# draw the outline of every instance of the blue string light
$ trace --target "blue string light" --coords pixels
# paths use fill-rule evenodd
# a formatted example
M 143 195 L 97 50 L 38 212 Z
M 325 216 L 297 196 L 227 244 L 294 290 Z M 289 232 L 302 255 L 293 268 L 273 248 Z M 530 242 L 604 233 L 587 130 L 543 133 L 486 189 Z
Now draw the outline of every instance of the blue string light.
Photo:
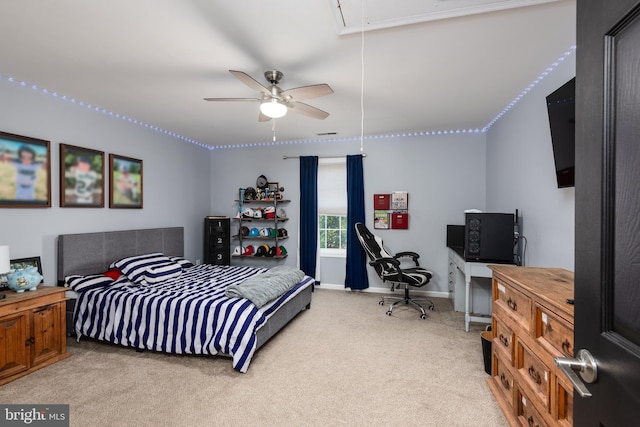
M 211 146 L 193 139 L 123 115 L 71 98 L 64 95 L 60 95 L 56 92 L 51 92 L 45 88 L 39 88 L 37 85 L 18 80 L 12 77 L 0 74 L 0 79 L 5 79 L 11 83 L 17 82 L 22 87 L 28 87 L 34 90 L 88 109 L 138 125 L 209 150 L 232 149 L 297 144 L 326 143 L 339 143 L 360 141 L 360 137 L 352 137 L 279 141 L 266 141 L 254 143 L 232 144 L 216 146 Z M 556 68 L 577 49 L 573 44 L 567 51 L 547 68 L 530 84 L 522 91 L 499 113 L 485 126 L 481 129 L 464 129 L 429 131 L 410 132 L 382 134 L 363 136 L 365 140 L 377 139 L 406 138 L 421 136 L 430 136 L 456 134 L 476 134 L 485 133 L 501 118 Z

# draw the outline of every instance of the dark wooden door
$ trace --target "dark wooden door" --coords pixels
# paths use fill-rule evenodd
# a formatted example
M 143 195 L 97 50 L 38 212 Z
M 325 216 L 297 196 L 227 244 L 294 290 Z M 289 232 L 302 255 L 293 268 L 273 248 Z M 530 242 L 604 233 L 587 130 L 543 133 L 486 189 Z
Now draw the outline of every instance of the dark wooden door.
M 593 397 L 574 396 L 574 418 L 576 426 L 640 426 L 640 0 L 577 0 L 576 138 L 576 186 L 575 345 L 577 349 L 587 349 L 596 360 L 598 369 L 596 382 L 586 385 Z

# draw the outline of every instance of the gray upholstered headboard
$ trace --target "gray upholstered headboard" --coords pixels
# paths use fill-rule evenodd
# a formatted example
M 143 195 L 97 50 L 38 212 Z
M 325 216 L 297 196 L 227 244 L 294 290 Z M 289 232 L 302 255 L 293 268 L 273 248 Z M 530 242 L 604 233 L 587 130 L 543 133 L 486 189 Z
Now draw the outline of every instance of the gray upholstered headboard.
M 184 256 L 184 227 L 179 227 L 162 228 L 89 233 L 59 235 L 57 245 L 57 274 L 58 284 L 62 284 L 66 276 L 73 274 L 85 275 L 90 274 L 95 274 L 106 271 L 110 263 L 123 257 L 155 252 L 161 252 L 169 256 Z

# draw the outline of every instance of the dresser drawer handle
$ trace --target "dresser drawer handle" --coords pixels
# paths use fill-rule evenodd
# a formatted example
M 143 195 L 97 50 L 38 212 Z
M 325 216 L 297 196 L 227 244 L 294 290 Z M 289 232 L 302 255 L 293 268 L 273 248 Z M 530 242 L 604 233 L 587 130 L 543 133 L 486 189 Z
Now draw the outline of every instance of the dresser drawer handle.
M 572 357 L 571 347 L 571 343 L 567 340 L 569 339 L 565 339 L 562 344 L 562 349 L 566 356 Z
M 502 344 L 506 347 L 510 346 L 509 345 L 509 341 L 507 337 L 502 334 L 500 334 L 499 339 Z
M 510 388 L 510 384 L 506 377 L 504 373 L 503 372 L 500 376 L 500 380 L 503 386 L 506 390 L 509 390 Z
M 510 309 L 514 311 L 517 311 L 517 305 L 515 301 L 510 298 L 507 300 L 507 304 Z
M 542 380 L 540 375 L 535 369 L 533 366 L 528 367 L 528 371 L 529 375 L 536 384 L 540 385 Z
M 540 427 L 536 424 L 534 424 L 534 420 L 532 416 L 529 416 L 527 420 L 528 424 L 529 427 Z

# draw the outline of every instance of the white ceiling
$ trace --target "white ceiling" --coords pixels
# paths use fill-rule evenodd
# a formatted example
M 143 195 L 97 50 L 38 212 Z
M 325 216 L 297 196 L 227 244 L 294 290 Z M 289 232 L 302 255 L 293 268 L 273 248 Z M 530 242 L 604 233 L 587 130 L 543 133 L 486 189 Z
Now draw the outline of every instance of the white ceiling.
M 417 10 L 414 6 L 427 4 L 422 0 L 390 2 L 367 0 L 362 14 L 362 0 L 340 0 L 344 12 L 348 8 L 351 15 L 349 28 L 340 28 L 336 19 L 337 0 L 114 0 L 99 2 L 80 0 L 3 0 L 0 9 L 0 76 L 31 85 L 152 125 L 205 145 L 231 145 L 269 142 L 272 137 L 271 122 L 258 123 L 258 104 L 204 102 L 202 97 L 255 97 L 255 93 L 227 71 L 231 69 L 244 71 L 266 86 L 263 71 L 276 68 L 285 74 L 280 86 L 285 89 L 319 83 L 328 83 L 336 93 L 306 102 L 331 114 L 325 121 L 291 113 L 275 122 L 278 141 L 318 139 L 318 133 L 337 132 L 337 138 L 359 137 L 361 130 L 361 95 L 364 87 L 364 135 L 391 133 L 483 128 L 537 77 L 575 43 L 575 0 L 544 0 L 540 5 L 531 0 L 433 0 L 428 5 L 462 10 L 476 3 L 482 7 L 499 3 L 519 3 L 527 6 L 454 17 L 429 15 L 433 10 Z M 404 14 L 410 20 L 423 13 L 419 23 L 397 26 Z M 373 30 L 379 21 L 392 27 Z M 364 34 L 359 29 L 363 18 L 366 23 Z M 378 7 L 385 3 L 392 6 L 388 11 Z

